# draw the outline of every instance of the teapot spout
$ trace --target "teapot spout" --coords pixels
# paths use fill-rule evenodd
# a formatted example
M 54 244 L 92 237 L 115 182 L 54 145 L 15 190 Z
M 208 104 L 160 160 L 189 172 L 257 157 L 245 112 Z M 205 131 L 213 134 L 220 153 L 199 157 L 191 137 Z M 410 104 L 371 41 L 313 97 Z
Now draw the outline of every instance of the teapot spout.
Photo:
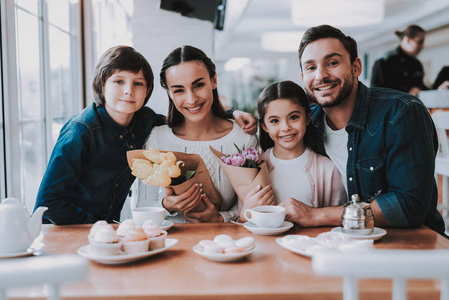
M 40 234 L 42 222 L 42 219 L 43 213 L 49 208 L 41 206 L 43 207 L 38 207 L 28 221 L 28 230 L 30 235 L 34 238 L 35 238 Z

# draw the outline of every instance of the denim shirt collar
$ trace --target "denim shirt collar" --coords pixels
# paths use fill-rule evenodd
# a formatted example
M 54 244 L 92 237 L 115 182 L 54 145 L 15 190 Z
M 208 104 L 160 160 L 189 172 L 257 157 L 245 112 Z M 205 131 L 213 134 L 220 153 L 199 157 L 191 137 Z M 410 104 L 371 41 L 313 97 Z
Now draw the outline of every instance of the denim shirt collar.
M 345 127 L 351 126 L 356 128 L 360 130 L 364 130 L 366 126 L 370 99 L 370 91 L 364 84 L 359 81 L 358 84 L 359 87 L 358 90 L 356 103 L 352 114 L 347 126 Z
M 127 136 L 126 135 L 127 132 L 132 132 L 134 127 L 135 122 L 134 117 L 127 128 L 123 127 L 116 123 L 110 116 L 107 112 L 104 106 L 96 106 L 95 109 L 100 118 L 105 125 L 112 131 L 114 135 L 118 136 L 123 135 Z

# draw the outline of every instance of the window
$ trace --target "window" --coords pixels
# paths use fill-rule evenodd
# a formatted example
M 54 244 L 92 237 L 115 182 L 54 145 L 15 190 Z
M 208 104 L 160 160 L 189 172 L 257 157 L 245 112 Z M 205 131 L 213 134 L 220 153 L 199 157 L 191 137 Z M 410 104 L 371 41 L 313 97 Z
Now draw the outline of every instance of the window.
M 7 65 L 9 95 L 2 95 L 2 101 L 5 105 L 5 115 L 11 113 L 12 117 L 5 123 L 8 130 L 5 145 L 7 161 L 13 162 L 6 166 L 9 189 L 6 196 L 20 198 L 31 213 L 33 209 L 39 185 L 46 168 L 47 162 L 61 127 L 68 119 L 82 108 L 82 102 L 81 35 L 81 3 L 73 0 L 16 0 L 12 5 L 11 1 L 3 0 L 2 4 L 9 13 L 2 14 L 9 26 L 13 26 L 15 32 L 6 32 L 7 40 L 14 43 L 16 49 L 7 53 L 7 60 L 16 64 Z M 14 87 L 17 92 L 12 94 Z

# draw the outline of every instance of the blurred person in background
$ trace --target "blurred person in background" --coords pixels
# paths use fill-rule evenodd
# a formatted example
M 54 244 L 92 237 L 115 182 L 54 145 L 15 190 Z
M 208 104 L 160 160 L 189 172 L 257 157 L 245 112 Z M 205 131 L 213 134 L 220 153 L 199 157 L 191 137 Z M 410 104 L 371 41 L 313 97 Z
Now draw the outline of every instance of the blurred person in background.
M 371 87 L 385 87 L 394 89 L 409 93 L 415 96 L 422 90 L 429 90 L 423 82 L 424 72 L 422 64 L 417 58 L 424 46 L 425 36 L 425 31 L 419 25 L 410 25 L 403 31 L 394 31 L 395 35 L 399 38 L 400 42 L 397 48 L 388 52 L 375 62 L 372 72 Z
M 433 88 L 434 89 L 449 89 L 449 66 L 444 66 L 440 71 L 434 83 Z

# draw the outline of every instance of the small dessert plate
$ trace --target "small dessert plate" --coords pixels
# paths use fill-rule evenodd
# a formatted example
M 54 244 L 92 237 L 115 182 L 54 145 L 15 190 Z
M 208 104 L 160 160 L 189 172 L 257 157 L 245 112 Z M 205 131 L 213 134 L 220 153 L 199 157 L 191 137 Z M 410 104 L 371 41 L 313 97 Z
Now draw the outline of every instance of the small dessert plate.
M 275 235 L 280 234 L 287 231 L 291 228 L 292 228 L 294 224 L 290 222 L 286 221 L 284 221 L 279 227 L 275 228 L 261 228 L 254 224 L 250 222 L 247 222 L 243 224 L 244 227 L 250 231 L 255 234 L 264 235 Z
M 243 252 L 237 253 L 204 253 L 203 251 L 199 250 L 199 244 L 198 244 L 193 247 L 193 251 L 198 254 L 212 261 L 221 262 L 227 262 L 236 261 L 241 259 L 245 257 L 254 252 L 254 251 L 256 247 L 255 246 Z
M 171 228 L 174 224 L 175 223 L 169 220 L 164 220 L 162 224 L 161 223 L 160 227 L 162 230 L 166 230 L 166 231 Z
M 32 255 L 35 251 L 39 251 L 37 249 L 29 248 L 25 251 L 23 251 L 11 253 L 0 253 L 0 259 L 3 258 L 14 258 L 28 256 Z
M 276 242 L 282 247 L 288 250 L 301 255 L 309 257 L 312 257 L 312 253 L 306 249 L 302 248 L 298 248 L 292 247 L 288 245 L 283 242 L 284 241 L 283 238 L 276 238 Z
M 165 242 L 165 247 L 155 250 L 144 252 L 131 254 L 127 254 L 107 256 L 99 256 L 91 253 L 90 250 L 89 245 L 86 245 L 78 249 L 77 253 L 82 256 L 94 261 L 104 264 L 122 264 L 131 262 L 150 256 L 163 252 L 172 247 L 179 241 L 172 238 L 167 238 Z
M 381 238 L 388 233 L 387 232 L 387 231 L 381 228 L 375 227 L 374 228 L 373 233 L 369 235 L 357 235 L 348 233 L 344 233 L 347 236 L 353 239 L 368 239 L 377 240 Z M 339 232 L 343 233 L 342 230 L 342 228 L 340 227 L 336 227 L 331 230 L 333 232 Z

